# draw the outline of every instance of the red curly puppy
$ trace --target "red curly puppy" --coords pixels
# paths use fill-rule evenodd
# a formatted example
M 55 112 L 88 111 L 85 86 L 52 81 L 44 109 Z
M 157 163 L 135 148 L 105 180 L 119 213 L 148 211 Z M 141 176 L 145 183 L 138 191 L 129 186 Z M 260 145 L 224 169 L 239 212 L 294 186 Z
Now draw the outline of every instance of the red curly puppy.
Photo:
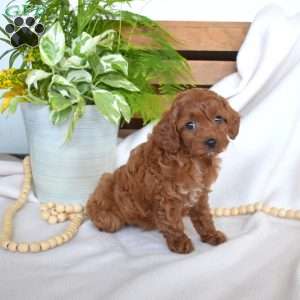
M 160 122 L 154 127 L 153 132 L 146 143 L 140 145 L 132 151 L 128 163 L 120 167 L 112 174 L 104 174 L 87 204 L 87 212 L 92 221 L 98 229 L 108 232 L 114 232 L 126 225 L 135 225 L 147 229 L 157 229 L 163 234 L 170 250 L 179 253 L 190 253 L 193 249 L 193 244 L 185 233 L 182 219 L 184 215 L 189 215 L 195 228 L 203 241 L 215 246 L 227 240 L 224 234 L 215 228 L 208 203 L 208 194 L 212 183 L 216 180 L 219 162 L 217 155 L 225 149 L 229 142 L 228 136 L 233 140 L 238 133 L 240 119 L 238 113 L 233 110 L 224 98 L 211 91 L 196 88 L 181 93 L 175 100 L 170 110 L 166 112 Z

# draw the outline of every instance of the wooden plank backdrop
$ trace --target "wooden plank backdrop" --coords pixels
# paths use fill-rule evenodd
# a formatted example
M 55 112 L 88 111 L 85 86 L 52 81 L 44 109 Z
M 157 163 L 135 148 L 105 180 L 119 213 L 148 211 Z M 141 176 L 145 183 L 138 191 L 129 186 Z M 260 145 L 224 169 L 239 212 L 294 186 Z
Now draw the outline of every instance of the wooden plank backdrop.
M 199 87 L 208 88 L 227 75 L 236 71 L 236 59 L 237 53 L 241 46 L 249 29 L 250 23 L 244 22 L 206 22 L 184 21 L 159 21 L 160 25 L 175 39 L 176 43 L 173 45 L 179 53 L 187 59 L 190 66 L 194 80 Z M 131 123 L 125 125 L 120 131 L 120 136 L 124 137 L 142 126 L 141 120 L 137 119 L 133 119 Z M 142 47 L 147 41 L 139 36 L 133 37 L 134 42 Z M 191 82 L 178 82 L 183 84 L 187 84 Z

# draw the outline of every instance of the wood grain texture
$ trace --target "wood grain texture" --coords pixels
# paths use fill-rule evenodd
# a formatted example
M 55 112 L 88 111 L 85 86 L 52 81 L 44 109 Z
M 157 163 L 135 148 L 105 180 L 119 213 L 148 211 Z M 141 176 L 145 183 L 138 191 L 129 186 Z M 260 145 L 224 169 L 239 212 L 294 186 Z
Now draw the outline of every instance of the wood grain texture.
M 200 51 L 238 51 L 249 29 L 250 23 L 246 22 L 207 22 L 185 21 L 159 21 L 162 28 L 169 32 L 176 41 L 173 45 L 177 50 Z M 138 45 L 142 46 L 148 43 L 147 39 L 137 35 L 133 36 L 131 40 Z
M 236 71 L 236 61 L 202 61 L 192 60 L 188 62 L 190 66 L 192 74 L 192 78 L 178 78 L 176 83 L 187 84 L 194 84 L 202 86 L 210 86 L 214 84 L 226 76 Z M 152 83 L 157 84 L 155 81 Z
M 196 82 L 196 84 L 201 85 L 212 85 L 214 84 L 226 76 L 236 71 L 236 62 L 228 61 L 189 61 L 189 64 L 191 68 L 193 77 Z

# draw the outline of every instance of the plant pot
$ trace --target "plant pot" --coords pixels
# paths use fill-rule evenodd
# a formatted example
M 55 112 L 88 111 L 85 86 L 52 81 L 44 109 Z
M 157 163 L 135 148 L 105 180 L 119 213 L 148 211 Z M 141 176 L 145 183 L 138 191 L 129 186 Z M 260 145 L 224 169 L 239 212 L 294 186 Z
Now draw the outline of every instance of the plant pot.
M 33 174 L 33 185 L 34 193 L 41 202 L 45 202 L 52 201 L 66 203 L 73 202 L 85 203 L 89 196 L 94 190 L 101 175 L 105 172 L 109 172 L 113 170 L 115 166 L 117 139 L 118 127 L 102 117 L 94 105 L 87 105 L 83 117 L 79 120 L 77 124 L 70 142 L 65 142 L 65 138 L 67 130 L 69 124 L 69 120 L 58 126 L 53 126 L 50 120 L 48 106 L 25 103 L 22 108 L 31 159 L 32 170 Z

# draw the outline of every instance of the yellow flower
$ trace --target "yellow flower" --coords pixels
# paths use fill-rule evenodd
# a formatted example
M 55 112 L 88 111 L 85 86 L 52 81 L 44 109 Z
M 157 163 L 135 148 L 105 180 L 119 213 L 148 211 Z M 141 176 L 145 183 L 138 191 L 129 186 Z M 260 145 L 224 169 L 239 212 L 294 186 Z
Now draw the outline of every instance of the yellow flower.
M 0 89 L 5 89 L 12 88 L 16 86 L 25 86 L 25 80 L 27 73 L 27 71 L 22 70 L 18 70 L 11 68 L 12 69 L 8 69 L 0 71 Z
M 0 107 L 0 112 L 2 113 L 7 110 L 12 99 L 16 96 L 20 96 L 25 94 L 25 90 L 24 88 L 20 86 L 17 86 L 12 88 L 8 91 L 7 91 L 3 94 L 3 98 L 2 103 Z
M 36 61 L 39 55 L 38 49 L 36 48 L 30 48 L 26 54 L 25 53 L 25 58 L 24 58 L 27 63 L 31 63 Z

